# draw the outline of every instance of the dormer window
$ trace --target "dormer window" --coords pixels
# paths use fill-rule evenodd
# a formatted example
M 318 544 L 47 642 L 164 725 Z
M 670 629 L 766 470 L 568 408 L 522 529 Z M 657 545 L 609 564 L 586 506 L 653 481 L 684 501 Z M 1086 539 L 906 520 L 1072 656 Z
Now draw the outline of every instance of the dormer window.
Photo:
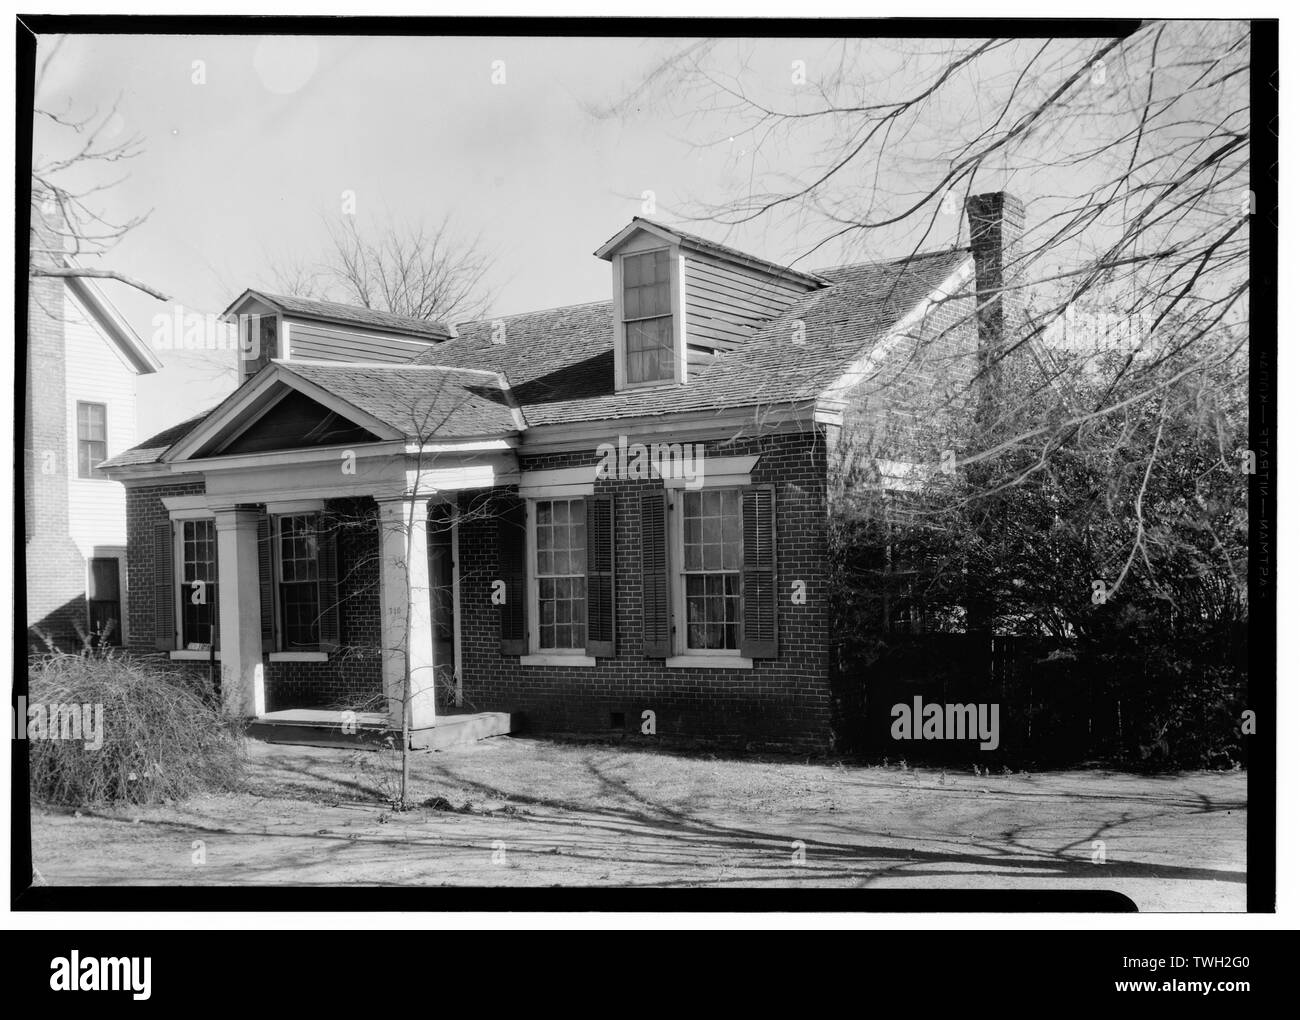
M 621 257 L 622 273 L 622 315 L 626 381 L 629 385 L 675 381 L 675 345 L 673 324 L 671 279 L 669 249 L 662 249 L 625 255 Z
M 779 265 L 637 216 L 594 253 L 612 263 L 614 378 L 616 391 L 686 384 L 698 374 L 710 371 L 722 358 L 755 338 L 805 294 L 829 284 L 824 278 Z

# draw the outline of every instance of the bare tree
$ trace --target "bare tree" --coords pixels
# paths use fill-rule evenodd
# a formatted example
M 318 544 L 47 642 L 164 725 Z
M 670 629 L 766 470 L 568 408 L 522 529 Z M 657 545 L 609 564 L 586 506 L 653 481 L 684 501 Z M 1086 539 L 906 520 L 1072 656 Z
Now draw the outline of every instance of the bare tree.
M 478 237 L 462 238 L 455 232 L 449 215 L 439 220 L 400 220 L 390 216 L 363 227 L 353 215 L 338 219 L 323 217 L 329 239 L 324 252 L 315 259 L 276 259 L 269 272 L 277 289 L 293 295 L 347 303 L 416 319 L 461 322 L 484 318 L 492 297 L 485 283 L 494 260 Z
M 784 261 L 797 266 L 843 264 L 968 245 L 967 199 L 986 192 L 1010 192 L 1026 202 L 1024 230 L 1011 246 L 997 291 L 971 284 L 953 299 L 964 312 L 938 335 L 916 328 L 861 386 L 866 408 L 915 399 L 915 370 L 956 331 L 996 314 L 1004 328 L 981 331 L 978 355 L 957 392 L 922 392 L 925 448 L 893 435 L 871 416 L 855 436 L 845 427 L 832 474 L 831 567 L 837 655 L 849 677 L 899 629 L 1049 636 L 1092 651 L 1096 663 L 1142 662 L 1123 676 L 1145 697 L 1159 659 L 1167 688 L 1148 704 L 1152 740 L 1189 712 L 1190 690 L 1205 704 L 1230 703 L 1242 680 L 1230 665 L 1214 673 L 1246 611 L 1246 358 L 1251 227 L 1256 210 L 1250 187 L 1250 26 L 1242 22 L 1150 22 L 1117 39 L 713 40 L 679 43 L 622 96 L 594 116 L 625 118 L 642 109 L 673 114 L 699 155 L 722 166 L 719 192 L 669 211 L 680 220 L 709 223 L 724 242 L 778 229 L 799 241 Z M 911 461 L 912 476 L 885 479 L 881 466 Z
M 122 124 L 115 101 L 107 110 L 76 111 L 70 101 L 59 108 L 42 97 L 42 89 L 66 39 L 61 36 L 52 38 L 37 69 L 35 90 L 33 163 L 31 173 L 30 277 L 79 277 L 117 280 L 163 301 L 170 298 L 152 286 L 112 268 L 79 265 L 81 257 L 97 258 L 109 252 L 125 235 L 148 220 L 148 212 L 121 220 L 109 217 L 97 204 L 98 197 L 124 181 L 126 173 L 119 168 L 142 153 L 142 139 L 136 134 L 117 139 Z
M 894 250 L 901 253 L 962 243 L 964 198 L 980 191 L 1011 190 L 1029 203 L 1025 236 L 1007 273 L 1006 292 L 1034 310 L 989 362 L 987 372 L 1038 338 L 1072 307 L 1087 301 L 1143 325 L 1142 346 L 1159 354 L 1120 366 L 1119 372 L 1147 374 L 1153 387 L 1171 384 L 1160 368 L 1206 335 L 1219 339 L 1204 357 L 1231 357 L 1245 344 L 1251 195 L 1249 188 L 1249 25 L 1230 22 L 1155 22 L 1121 38 L 1021 40 L 990 38 L 948 42 L 869 40 L 803 43 L 734 40 L 684 44 L 600 116 L 627 116 L 630 107 L 660 103 L 678 116 L 701 153 L 726 152 L 735 175 L 724 196 L 677 210 L 681 216 L 739 230 L 766 224 L 798 225 L 801 260 Z M 1058 357 L 1079 359 L 1083 354 L 1061 350 Z M 1044 439 L 1049 448 L 1069 432 Z
M 1196 380 L 1201 401 L 1215 400 L 1241 419 L 1248 322 L 1250 227 L 1250 27 L 1236 22 L 1152 22 L 1123 37 L 1088 39 L 853 40 L 816 42 L 733 40 L 680 44 L 622 99 L 595 114 L 620 117 L 657 104 L 677 114 L 700 153 L 725 152 L 733 174 L 724 195 L 677 210 L 680 216 L 742 232 L 773 224 L 798 228 L 797 262 L 961 246 L 967 197 L 983 191 L 1008 190 L 1026 199 L 1026 228 L 1009 260 L 999 294 L 980 293 L 961 329 L 995 298 L 1006 307 L 1006 330 L 997 348 L 983 351 L 972 389 L 998 395 L 975 412 L 973 442 L 952 442 L 963 451 L 956 465 L 974 482 L 963 499 L 985 500 L 1048 469 L 1055 454 L 1086 437 L 1142 447 L 1157 462 L 1174 455 L 1158 428 L 1138 431 L 1104 425 L 1154 404 L 1162 415 L 1189 415 L 1188 402 L 1169 395 Z M 1100 322 L 1128 334 L 1122 350 L 1074 340 Z M 1016 372 L 1016 386 L 992 385 L 1020 357 L 1038 362 L 1035 373 Z M 1150 538 L 1130 515 L 1135 556 Z

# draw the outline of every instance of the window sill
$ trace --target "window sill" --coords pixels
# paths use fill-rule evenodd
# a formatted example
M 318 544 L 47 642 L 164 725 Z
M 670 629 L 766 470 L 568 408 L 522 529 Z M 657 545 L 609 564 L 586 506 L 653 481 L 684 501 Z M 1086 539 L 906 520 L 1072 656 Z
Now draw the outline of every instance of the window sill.
M 206 650 L 202 650 L 186 649 L 187 650 L 173 650 L 168 653 L 171 660 L 179 660 L 206 661 L 211 657 L 217 661 L 221 661 L 221 653 L 218 649 L 213 657 L 210 652 Z
M 270 662 L 327 662 L 329 657 L 327 652 L 313 651 L 301 651 L 297 652 L 272 652 L 269 656 Z
M 597 665 L 597 658 L 584 655 L 574 655 L 559 653 L 535 653 L 520 657 L 520 665 L 582 667 L 593 667 Z
M 686 654 L 665 658 L 665 666 L 671 668 L 749 669 L 753 669 L 753 659 L 736 655 L 721 656 L 699 655 Z

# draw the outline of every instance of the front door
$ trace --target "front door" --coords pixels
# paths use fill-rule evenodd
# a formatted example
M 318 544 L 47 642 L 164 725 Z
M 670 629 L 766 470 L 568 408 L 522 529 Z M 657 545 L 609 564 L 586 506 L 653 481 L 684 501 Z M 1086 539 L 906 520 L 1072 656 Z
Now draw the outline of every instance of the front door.
M 460 679 L 457 672 L 456 631 L 455 553 L 457 542 L 455 504 L 431 504 L 428 526 L 428 540 L 431 610 L 435 668 L 437 679 L 437 707 L 439 712 L 461 703 Z

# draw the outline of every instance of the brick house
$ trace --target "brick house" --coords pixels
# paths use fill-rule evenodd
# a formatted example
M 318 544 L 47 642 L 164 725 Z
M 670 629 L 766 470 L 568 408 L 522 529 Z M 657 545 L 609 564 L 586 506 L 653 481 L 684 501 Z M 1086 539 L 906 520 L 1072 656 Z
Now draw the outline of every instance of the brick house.
M 337 711 L 370 707 L 362 722 L 398 727 L 405 704 L 416 745 L 467 713 L 508 714 L 510 728 L 568 732 L 641 731 L 650 711 L 657 736 L 818 749 L 832 742 L 827 600 L 828 494 L 841 482 L 846 449 L 869 450 L 880 485 L 902 488 L 967 426 L 938 395 L 968 390 L 1003 320 L 1005 258 L 1021 227 L 1020 203 L 1000 192 L 968 200 L 973 246 L 812 272 L 795 270 L 638 217 L 594 253 L 612 264 L 612 299 L 452 327 L 248 290 L 226 310 L 249 340 L 244 383 L 218 407 L 110 460 L 105 469 L 127 488 L 131 589 L 131 648 L 220 664 L 222 698 L 230 710 L 254 719 L 295 718 L 338 727 Z
M 101 461 L 134 446 L 138 440 L 135 385 L 138 375 L 159 371 L 161 363 L 91 279 L 79 277 L 35 277 L 30 281 L 24 431 L 24 500 L 27 623 L 29 645 L 43 650 L 47 637 L 63 650 L 82 647 L 82 635 L 106 634 L 107 643 L 121 644 L 126 598 L 126 502 L 123 490 L 100 470 Z M 59 233 L 40 223 L 32 236 L 46 248 L 44 261 L 55 260 L 62 268 L 76 268 L 75 259 L 62 253 Z

